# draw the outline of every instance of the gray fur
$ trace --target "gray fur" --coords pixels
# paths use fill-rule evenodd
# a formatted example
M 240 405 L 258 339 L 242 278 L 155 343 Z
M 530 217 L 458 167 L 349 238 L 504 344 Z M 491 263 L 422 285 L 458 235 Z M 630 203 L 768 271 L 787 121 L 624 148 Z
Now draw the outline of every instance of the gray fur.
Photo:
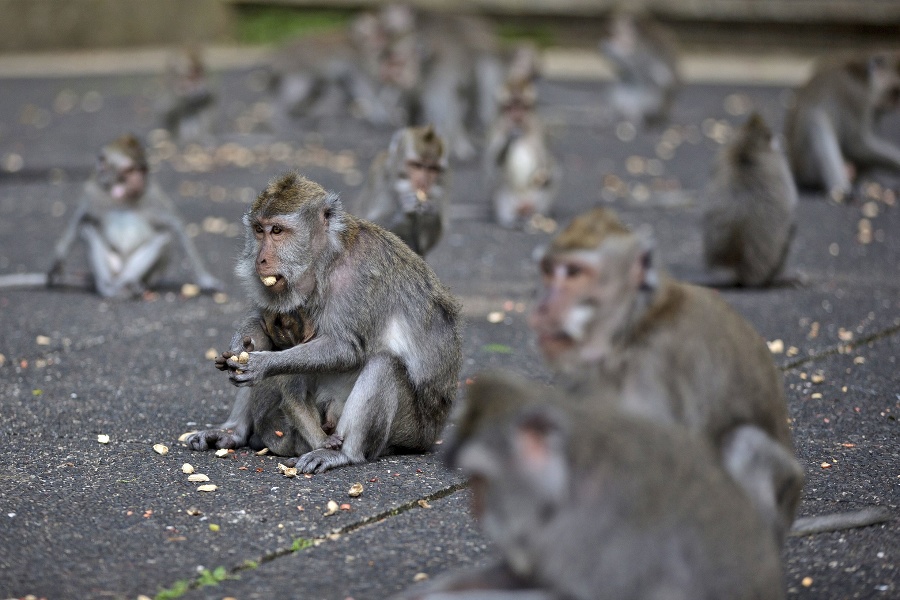
M 79 202 L 55 249 L 53 264 L 48 274 L 49 285 L 64 280 L 63 265 L 72 245 L 79 236 L 88 246 L 88 256 L 96 290 L 103 297 L 137 297 L 151 286 L 164 269 L 171 251 L 171 239 L 177 239 L 194 273 L 197 284 L 204 290 L 222 290 L 222 283 L 209 273 L 193 243 L 188 235 L 172 201 L 148 174 L 144 194 L 135 201 L 117 201 L 110 194 L 107 173 L 99 171 L 85 185 Z M 104 149 L 104 156 L 115 154 L 115 159 L 102 164 L 103 170 L 122 169 L 135 164 L 116 150 L 117 143 Z M 117 164 L 124 159 L 126 164 Z
M 702 223 L 705 261 L 708 267 L 724 267 L 733 270 L 736 283 L 746 286 L 760 286 L 770 284 L 783 269 L 796 226 L 797 190 L 785 156 L 775 143 L 771 132 L 759 116 L 753 115 L 739 131 L 735 139 L 719 153 L 708 191 L 708 204 Z
M 324 432 L 307 441 L 313 450 L 296 458 L 297 468 L 305 472 L 320 472 L 334 467 L 370 461 L 387 452 L 427 450 L 438 437 L 454 400 L 461 359 L 457 323 L 460 307 L 425 262 L 395 236 L 373 224 L 345 213 L 335 194 L 305 199 L 293 214 L 274 217 L 291 235 L 276 252 L 279 272 L 289 284 L 278 293 L 262 284 L 254 266 L 257 261 L 252 227 L 248 227 L 247 242 L 237 268 L 255 306 L 232 340 L 232 353 L 239 353 L 245 337 L 251 338 L 253 348 L 245 365 L 226 357 L 230 380 L 236 385 L 254 390 L 245 407 L 240 396 L 228 424 L 235 432 L 253 429 L 262 435 L 273 426 L 264 419 L 253 421 L 254 406 L 278 401 L 262 391 L 278 376 L 285 377 L 300 392 L 281 389 L 280 401 L 304 415 L 317 414 L 336 420 L 334 436 L 324 442 Z M 262 312 L 300 312 L 314 335 L 307 341 L 285 349 L 274 349 L 261 324 Z M 197 433 L 190 445 L 203 450 L 205 437 L 217 445 L 220 435 L 214 431 Z M 254 223 L 255 216 L 248 213 L 244 223 Z M 241 435 L 228 441 L 247 443 Z
M 449 462 L 477 480 L 476 503 L 484 508 L 479 520 L 500 553 L 501 562 L 481 570 L 452 574 L 411 592 L 403 598 L 452 599 L 530 598 L 643 600 L 650 599 L 783 599 L 784 585 L 777 543 L 740 488 L 722 469 L 713 449 L 686 430 L 569 399 L 559 399 L 529 382 L 482 373 L 470 387 L 459 436 L 451 442 Z
M 879 167 L 900 173 L 900 148 L 876 135 L 875 131 L 882 114 L 898 108 L 900 95 L 900 54 L 895 52 L 866 55 L 820 65 L 807 83 L 797 90 L 794 104 L 787 114 L 785 129 L 791 166 L 798 183 L 805 186 L 823 188 L 834 200 L 841 200 L 853 192 L 852 184 L 846 172 L 845 161 L 853 164 L 858 171 Z

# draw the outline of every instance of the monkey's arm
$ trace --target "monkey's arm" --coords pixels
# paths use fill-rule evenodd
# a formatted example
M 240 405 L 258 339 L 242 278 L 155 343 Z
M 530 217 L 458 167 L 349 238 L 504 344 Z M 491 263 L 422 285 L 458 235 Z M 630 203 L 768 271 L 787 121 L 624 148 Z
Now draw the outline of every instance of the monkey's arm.
M 47 280 L 47 285 L 52 285 L 60 280 L 64 261 L 75 238 L 82 222 L 89 218 L 90 214 L 91 203 L 90 190 L 86 187 L 83 192 L 78 204 L 63 233 L 55 247 L 53 261 L 48 271 Z
M 351 370 L 362 364 L 362 350 L 348 340 L 340 339 L 335 336 L 320 335 L 305 343 L 280 351 L 250 352 L 247 363 L 239 363 L 233 358 L 228 358 L 229 378 L 233 384 L 240 387 L 255 385 L 267 377 L 276 375 L 299 374 L 314 372 L 338 372 Z
M 212 291 L 223 291 L 222 282 L 208 272 L 196 248 L 187 233 L 182 220 L 178 214 L 173 203 L 158 186 L 154 183 L 147 194 L 153 199 L 152 206 L 159 206 L 157 210 L 152 211 L 150 218 L 157 224 L 168 229 L 177 237 L 189 261 L 196 278 L 196 282 L 203 290 Z

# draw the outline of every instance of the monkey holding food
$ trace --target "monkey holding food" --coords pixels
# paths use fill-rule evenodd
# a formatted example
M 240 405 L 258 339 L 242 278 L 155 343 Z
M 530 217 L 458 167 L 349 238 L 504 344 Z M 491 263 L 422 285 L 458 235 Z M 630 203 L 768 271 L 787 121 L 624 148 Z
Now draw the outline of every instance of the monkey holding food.
M 186 442 L 194 450 L 266 445 L 276 453 L 292 457 L 284 463 L 306 474 L 369 461 L 389 452 L 420 452 L 429 449 L 442 430 L 456 394 L 461 358 L 458 325 L 460 306 L 425 262 L 394 235 L 345 211 L 337 195 L 293 172 L 273 180 L 260 194 L 244 217 L 245 246 L 235 268 L 254 306 L 231 340 L 231 348 L 215 362 L 240 389 L 230 417 L 220 428 L 194 433 Z M 269 313 L 296 317 L 270 326 L 266 320 Z M 274 343 L 275 337 L 298 343 L 285 348 Z M 274 439 L 283 426 L 292 433 Z M 237 360 L 241 352 L 247 352 L 246 363 Z M 272 327 L 282 332 L 272 336 Z

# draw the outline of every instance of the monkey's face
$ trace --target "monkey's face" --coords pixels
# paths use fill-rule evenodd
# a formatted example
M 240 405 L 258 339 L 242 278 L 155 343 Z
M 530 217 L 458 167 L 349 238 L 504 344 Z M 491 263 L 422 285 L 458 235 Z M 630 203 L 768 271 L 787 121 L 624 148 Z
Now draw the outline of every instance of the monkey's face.
M 548 254 L 540 262 L 542 285 L 538 304 L 529 317 L 529 324 L 537 335 L 538 344 L 547 361 L 556 369 L 565 371 L 574 369 L 586 362 L 598 360 L 608 354 L 613 334 L 632 307 L 640 285 L 639 274 L 634 272 L 633 257 L 621 254 L 616 242 L 607 241 L 596 251 L 583 250 Z
M 108 192 L 113 199 L 119 202 L 132 202 L 142 197 L 145 191 L 147 174 L 145 170 L 126 157 L 115 153 L 104 152 L 98 159 L 97 168 L 97 180 L 101 187 Z

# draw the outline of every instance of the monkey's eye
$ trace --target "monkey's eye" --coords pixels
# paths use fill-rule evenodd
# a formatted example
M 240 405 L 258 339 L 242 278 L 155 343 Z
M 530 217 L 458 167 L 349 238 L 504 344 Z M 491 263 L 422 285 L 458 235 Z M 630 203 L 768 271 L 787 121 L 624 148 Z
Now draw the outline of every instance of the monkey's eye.
M 570 278 L 576 277 L 583 274 L 584 270 L 582 266 L 575 264 L 565 264 L 565 277 Z
M 264 228 L 259 224 L 255 224 L 254 226 L 254 230 L 256 234 L 263 234 L 264 232 Z
M 431 172 L 436 174 L 440 174 L 443 170 L 442 166 L 435 164 L 434 164 L 426 166 L 427 170 Z
M 411 160 L 407 161 L 407 166 L 412 169 L 417 170 L 423 169 L 424 167 L 423 163 L 422 163 L 418 161 Z
M 282 228 L 278 225 L 273 225 L 271 229 L 271 233 L 275 235 L 282 233 Z

